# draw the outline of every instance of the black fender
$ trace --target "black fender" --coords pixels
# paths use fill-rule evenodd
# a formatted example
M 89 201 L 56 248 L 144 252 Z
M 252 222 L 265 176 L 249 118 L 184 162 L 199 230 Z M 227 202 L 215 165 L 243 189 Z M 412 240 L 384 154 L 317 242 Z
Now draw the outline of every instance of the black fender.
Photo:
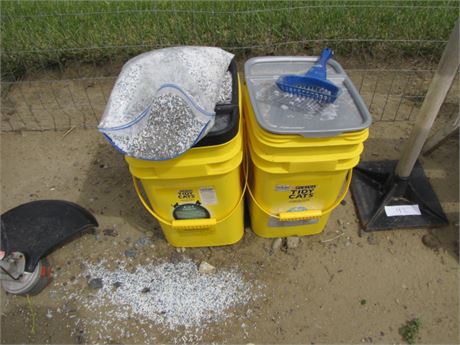
M 20 252 L 25 254 L 26 260 L 25 272 L 33 272 L 39 260 L 70 239 L 77 234 L 84 231 L 98 226 L 97 220 L 89 211 L 74 203 L 61 200 L 39 200 L 20 205 L 4 213 L 0 217 L 1 229 L 1 241 L 0 246 L 7 256 L 13 252 Z

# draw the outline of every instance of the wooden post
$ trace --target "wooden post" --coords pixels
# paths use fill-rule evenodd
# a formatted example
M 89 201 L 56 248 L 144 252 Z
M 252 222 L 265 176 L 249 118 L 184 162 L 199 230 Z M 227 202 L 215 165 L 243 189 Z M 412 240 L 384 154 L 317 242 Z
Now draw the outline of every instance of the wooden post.
M 456 24 L 450 36 L 441 58 L 436 72 L 431 82 L 423 103 L 417 120 L 409 138 L 406 143 L 400 159 L 396 168 L 396 175 L 403 179 L 407 179 L 410 175 L 417 159 L 428 136 L 433 123 L 456 75 L 459 64 L 459 20 L 457 19 Z

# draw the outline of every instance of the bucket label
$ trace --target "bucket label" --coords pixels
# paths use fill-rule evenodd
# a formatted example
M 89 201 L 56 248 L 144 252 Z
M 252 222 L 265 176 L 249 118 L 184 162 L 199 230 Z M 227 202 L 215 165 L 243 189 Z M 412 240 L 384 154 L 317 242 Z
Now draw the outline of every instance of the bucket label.
M 204 205 L 216 205 L 218 202 L 216 190 L 213 186 L 207 186 L 203 187 L 190 189 L 185 189 L 177 190 L 177 201 L 180 203 L 199 202 Z
M 194 201 L 196 197 L 196 194 L 194 190 L 190 189 L 181 189 L 183 190 L 178 190 L 177 196 L 179 200 L 184 201 Z
M 202 187 L 199 189 L 199 193 L 202 203 L 206 205 L 214 205 L 218 203 L 216 192 L 214 187 Z
M 173 205 L 174 209 L 173 210 L 173 218 L 177 220 L 191 219 L 195 219 L 210 218 L 210 213 L 205 207 L 204 208 L 198 200 L 196 203 L 189 203 L 179 204 Z
M 176 190 L 177 199 L 171 203 L 173 219 L 191 219 L 210 218 L 211 214 L 207 207 L 211 205 L 217 204 L 217 198 L 215 188 L 211 186 L 207 187 L 193 188 Z
M 285 192 L 288 202 L 302 202 L 310 199 L 314 197 L 317 185 L 298 185 L 292 186 L 283 184 L 275 185 L 275 192 Z

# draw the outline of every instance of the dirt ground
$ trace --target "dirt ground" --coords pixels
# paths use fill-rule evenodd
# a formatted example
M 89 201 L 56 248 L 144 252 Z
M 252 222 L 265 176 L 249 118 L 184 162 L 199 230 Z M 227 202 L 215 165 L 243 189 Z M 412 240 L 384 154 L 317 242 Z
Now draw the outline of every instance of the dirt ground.
M 298 248 L 272 251 L 272 240 L 257 237 L 247 228 L 243 239 L 235 245 L 223 247 L 188 249 L 181 253 L 167 244 L 158 225 L 143 208 L 134 192 L 127 167 L 122 156 L 111 147 L 96 130 L 75 130 L 65 136 L 63 131 L 1 133 L 1 212 L 25 202 L 41 199 L 63 199 L 76 202 L 95 214 L 100 225 L 96 232 L 83 235 L 47 256 L 54 269 L 54 280 L 42 293 L 30 299 L 9 295 L 2 290 L 2 343 L 166 343 L 181 342 L 181 331 L 165 332 L 157 325 L 146 326 L 135 314 L 127 321 L 116 320 L 108 308 L 96 311 L 76 304 L 66 297 L 73 292 L 86 296 L 92 293 L 82 273 L 82 262 L 96 262 L 102 258 L 114 263 L 137 239 L 148 237 L 153 245 L 140 248 L 132 264 L 143 264 L 151 258 L 158 258 L 166 261 L 190 259 L 198 263 L 205 260 L 220 269 L 235 267 L 249 280 L 261 283 L 261 296 L 248 304 L 237 308 L 225 322 L 208 325 L 199 338 L 187 338 L 189 342 L 223 343 L 404 343 L 399 330 L 408 320 L 419 318 L 422 322 L 418 342 L 455 344 L 459 342 L 458 179 L 458 139 L 451 139 L 427 157 L 422 158 L 423 165 L 450 221 L 450 225 L 443 228 L 389 231 L 361 235 L 351 195 L 333 213 L 324 232 L 319 235 L 303 237 Z M 379 123 L 373 124 L 362 160 L 397 159 L 411 127 L 408 123 Z M 425 246 L 421 237 L 430 233 L 438 240 L 433 247 Z M 103 236 L 102 229 L 116 229 L 118 237 Z M 102 329 L 100 320 L 106 320 L 113 326 Z M 115 329 L 124 329 L 123 336 Z

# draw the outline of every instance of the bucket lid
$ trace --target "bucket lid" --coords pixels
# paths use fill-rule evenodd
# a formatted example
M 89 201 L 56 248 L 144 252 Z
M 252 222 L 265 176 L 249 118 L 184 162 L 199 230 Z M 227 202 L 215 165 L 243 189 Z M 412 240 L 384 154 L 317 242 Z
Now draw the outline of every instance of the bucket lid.
M 327 66 L 327 79 L 341 88 L 341 93 L 334 103 L 319 107 L 316 103 L 314 108 L 308 106 L 303 109 L 299 109 L 298 102 L 294 100 L 293 107 L 284 99 L 280 102 L 278 97 L 271 97 L 278 92 L 282 95 L 282 91 L 276 88 L 275 82 L 281 75 L 290 74 L 305 74 L 316 61 L 318 57 L 258 57 L 248 60 L 245 64 L 245 78 L 251 102 L 258 124 L 265 130 L 277 134 L 297 134 L 307 137 L 316 137 L 335 136 L 341 133 L 362 130 L 369 127 L 372 121 L 370 113 L 358 92 L 340 64 L 333 60 L 329 60 Z

